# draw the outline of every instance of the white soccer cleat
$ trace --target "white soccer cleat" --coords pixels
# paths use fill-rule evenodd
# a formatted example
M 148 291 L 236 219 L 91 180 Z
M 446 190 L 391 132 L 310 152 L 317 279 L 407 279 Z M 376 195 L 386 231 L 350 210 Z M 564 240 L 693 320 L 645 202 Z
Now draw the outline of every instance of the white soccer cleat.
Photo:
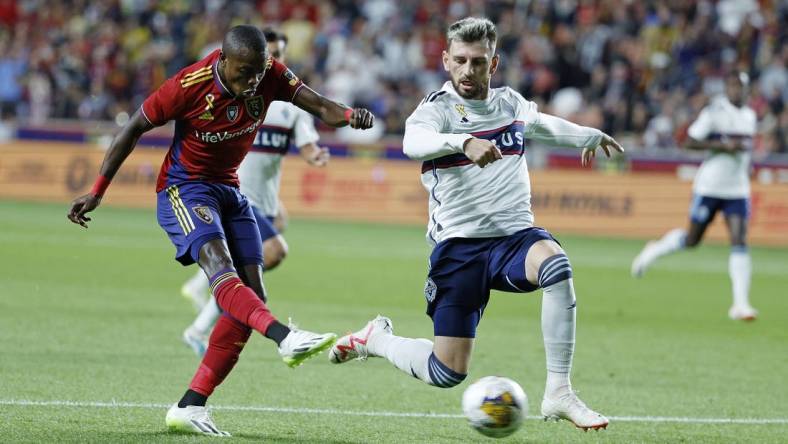
M 284 361 L 289 367 L 293 368 L 299 366 L 306 360 L 327 349 L 333 345 L 337 337 L 335 333 L 328 333 L 320 334 L 298 329 L 291 323 L 289 327 L 291 331 L 287 336 L 280 344 L 278 350 Z
M 370 340 L 379 335 L 393 334 L 393 325 L 391 320 L 383 316 L 379 315 L 367 323 L 365 327 L 357 332 L 346 335 L 338 340 L 329 353 L 329 358 L 330 362 L 335 364 L 344 363 L 354 359 L 361 360 L 366 360 L 369 355 L 368 344 Z
M 230 433 L 218 429 L 210 416 L 208 409 L 204 406 L 188 406 L 183 408 L 179 408 L 177 402 L 168 410 L 165 420 L 166 425 L 170 431 L 186 433 L 194 433 L 212 436 L 225 437 L 231 436 Z
M 193 284 L 191 280 L 185 283 L 181 288 L 181 295 L 183 297 L 191 302 L 196 312 L 199 313 L 211 298 L 211 294 L 203 289 L 199 288 Z
M 753 321 L 757 319 L 758 311 L 749 305 L 743 306 L 737 305 L 733 305 L 729 310 L 728 315 L 732 320 Z
M 597 430 L 606 428 L 609 422 L 607 418 L 589 408 L 579 399 L 574 391 L 570 391 L 555 398 L 543 398 L 541 408 L 541 412 L 545 420 L 555 420 L 564 419 L 573 423 L 576 427 L 586 431 L 589 429 Z
M 182 340 L 198 357 L 202 358 L 206 352 L 208 344 L 208 340 L 207 336 L 197 331 L 191 325 L 182 333 Z
M 644 275 L 646 271 L 653 261 L 651 250 L 652 246 L 655 242 L 650 240 L 641 251 L 635 258 L 632 263 L 631 268 L 631 273 L 632 277 L 636 278 L 640 278 Z

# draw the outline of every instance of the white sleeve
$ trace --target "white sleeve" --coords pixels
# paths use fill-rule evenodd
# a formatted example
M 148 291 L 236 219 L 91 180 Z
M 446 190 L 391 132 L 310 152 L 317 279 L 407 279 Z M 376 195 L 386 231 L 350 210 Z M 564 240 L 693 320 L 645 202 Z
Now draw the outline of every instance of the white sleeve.
M 600 130 L 593 128 L 582 126 L 552 115 L 542 113 L 538 113 L 536 120 L 526 127 L 527 132 L 526 137 L 535 140 L 554 146 L 581 148 L 593 148 L 598 146 L 602 140 L 603 134 Z
M 429 160 L 451 154 L 463 153 L 463 143 L 474 136 L 467 134 L 452 134 L 443 132 L 444 122 L 443 114 L 435 103 L 430 102 L 419 105 L 406 121 L 405 132 L 403 142 L 403 151 L 409 157 L 416 160 Z
M 299 148 L 307 144 L 315 143 L 320 139 L 314 125 L 314 119 L 311 114 L 309 114 L 299 108 L 296 108 L 297 112 L 293 129 L 294 135 L 294 144 Z
M 697 141 L 705 141 L 711 132 L 712 120 L 708 108 L 704 108 L 700 113 L 697 119 L 692 123 L 688 129 L 688 136 Z

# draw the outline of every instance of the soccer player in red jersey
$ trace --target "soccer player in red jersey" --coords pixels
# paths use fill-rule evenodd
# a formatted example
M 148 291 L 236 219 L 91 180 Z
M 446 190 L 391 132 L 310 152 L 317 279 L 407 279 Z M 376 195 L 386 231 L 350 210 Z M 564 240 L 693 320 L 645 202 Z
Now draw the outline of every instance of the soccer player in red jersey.
M 205 406 L 208 397 L 231 371 L 253 329 L 276 342 L 280 354 L 288 365 L 295 366 L 332 345 L 336 338 L 333 333 L 317 334 L 283 325 L 268 311 L 262 276 L 262 249 L 259 231 L 248 201 L 239 191 L 236 170 L 249 150 L 270 103 L 275 100 L 288 101 L 318 117 L 330 126 L 366 129 L 372 126 L 374 117 L 367 109 L 352 109 L 321 96 L 307 86 L 284 65 L 270 57 L 263 33 L 254 26 L 242 25 L 233 28 L 226 34 L 221 49 L 179 72 L 148 97 L 114 139 L 106 155 L 93 189 L 73 201 L 68 217 L 73 222 L 87 228 L 88 213 L 97 208 L 108 185 L 143 133 L 172 120 L 176 122 L 172 144 L 162 165 L 157 183 L 157 218 L 176 248 L 176 259 L 185 266 L 197 262 L 209 278 L 213 295 L 224 312 L 211 334 L 207 351 L 183 398 L 167 411 L 166 422 L 169 429 L 213 435 L 229 435 L 216 427 Z

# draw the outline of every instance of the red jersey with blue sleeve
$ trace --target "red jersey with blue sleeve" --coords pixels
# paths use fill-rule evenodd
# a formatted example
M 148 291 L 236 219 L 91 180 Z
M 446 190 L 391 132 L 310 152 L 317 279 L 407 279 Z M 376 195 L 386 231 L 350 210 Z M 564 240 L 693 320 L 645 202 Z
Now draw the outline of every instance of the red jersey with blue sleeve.
M 303 83 L 286 66 L 271 58 L 267 60 L 267 70 L 254 95 L 249 98 L 235 97 L 218 76 L 218 66 L 220 51 L 216 50 L 204 59 L 185 68 L 169 79 L 144 101 L 141 110 L 146 119 L 153 125 L 160 126 L 171 120 L 175 120 L 175 129 L 172 143 L 161 167 L 157 182 L 157 192 L 170 186 L 192 181 L 218 183 L 239 187 L 237 168 L 250 149 L 270 103 L 277 100 L 291 102 Z

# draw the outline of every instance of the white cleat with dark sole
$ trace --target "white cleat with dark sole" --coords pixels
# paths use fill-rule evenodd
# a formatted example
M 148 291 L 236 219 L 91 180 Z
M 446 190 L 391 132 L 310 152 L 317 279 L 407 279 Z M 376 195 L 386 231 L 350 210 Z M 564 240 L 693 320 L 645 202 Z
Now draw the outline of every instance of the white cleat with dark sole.
M 556 420 L 563 419 L 572 422 L 576 427 L 585 431 L 592 429 L 597 430 L 606 428 L 610 421 L 604 416 L 590 409 L 579 399 L 574 391 L 570 391 L 556 398 L 543 398 L 541 408 L 541 412 L 545 420 Z
M 641 252 L 636 256 L 632 263 L 631 268 L 631 273 L 632 277 L 637 278 L 642 278 L 646 271 L 653 261 L 651 252 L 651 248 L 655 241 L 649 241 L 645 246 Z
M 306 360 L 331 347 L 336 341 L 337 335 L 333 333 L 328 333 L 320 334 L 298 329 L 292 324 L 290 326 L 290 332 L 287 336 L 280 344 L 278 350 L 280 355 L 285 363 L 292 368 L 299 366 Z
M 757 319 L 758 311 L 749 305 L 745 306 L 734 305 L 730 308 L 728 313 L 729 317 L 733 320 L 749 321 L 753 321 Z
M 367 323 L 364 328 L 356 332 L 341 337 L 331 349 L 329 353 L 329 359 L 331 363 L 338 364 L 347 362 L 351 360 L 366 360 L 370 355 L 368 348 L 369 341 L 380 335 L 389 335 L 393 334 L 393 325 L 391 320 L 383 316 L 379 315 Z
M 183 408 L 179 408 L 176 402 L 168 411 L 166 415 L 165 422 L 168 429 L 173 432 L 190 433 L 220 437 L 230 437 L 230 433 L 218 429 L 210 416 L 208 409 L 203 406 L 187 406 Z

